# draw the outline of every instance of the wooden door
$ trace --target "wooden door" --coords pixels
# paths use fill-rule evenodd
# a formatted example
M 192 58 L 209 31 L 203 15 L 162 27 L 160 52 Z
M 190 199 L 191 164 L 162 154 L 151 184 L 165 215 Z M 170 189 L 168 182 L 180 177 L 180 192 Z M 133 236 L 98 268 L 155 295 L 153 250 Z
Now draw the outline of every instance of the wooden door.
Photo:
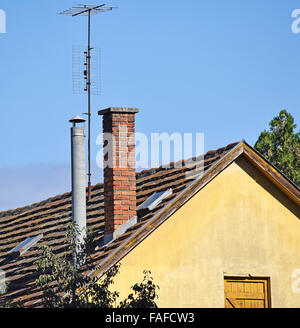
M 266 308 L 270 307 L 269 278 L 245 278 L 229 277 L 225 277 L 225 308 Z

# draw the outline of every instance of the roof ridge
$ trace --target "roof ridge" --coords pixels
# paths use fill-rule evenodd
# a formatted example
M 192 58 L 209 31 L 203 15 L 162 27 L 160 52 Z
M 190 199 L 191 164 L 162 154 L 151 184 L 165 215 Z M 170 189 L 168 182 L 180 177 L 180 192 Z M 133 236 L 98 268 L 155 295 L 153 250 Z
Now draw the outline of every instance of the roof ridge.
M 147 169 L 141 171 L 136 174 L 141 178 L 154 174 L 161 170 L 165 170 L 173 168 L 176 168 L 177 164 L 182 164 L 200 159 L 203 155 L 199 155 L 185 159 L 182 159 L 175 162 L 170 162 L 166 164 L 160 165 L 159 167 Z M 204 159 L 208 159 L 208 158 L 212 157 L 212 155 L 217 153 L 220 154 L 227 150 L 232 148 L 241 142 L 242 141 L 238 141 L 238 142 L 231 143 L 224 147 L 219 148 L 215 150 L 210 150 L 208 151 L 204 154 Z
M 6 210 L 4 211 L 0 211 L 0 220 L 2 217 L 6 217 L 9 215 L 17 215 L 22 213 L 26 211 L 26 210 L 37 209 L 51 203 L 52 202 L 60 200 L 66 199 L 71 196 L 71 191 L 69 191 L 64 193 L 53 196 L 50 197 L 40 201 L 21 207 L 13 209 Z M 92 186 L 92 189 L 99 189 L 97 188 L 103 185 L 103 183 L 101 182 Z
M 36 208 L 41 207 L 45 205 L 54 201 L 55 200 L 67 198 L 71 192 L 68 192 L 54 196 L 52 196 L 46 199 L 27 205 L 13 209 L 6 210 L 2 211 L 0 211 L 0 219 L 8 215 L 14 215 L 19 214 L 24 211 Z

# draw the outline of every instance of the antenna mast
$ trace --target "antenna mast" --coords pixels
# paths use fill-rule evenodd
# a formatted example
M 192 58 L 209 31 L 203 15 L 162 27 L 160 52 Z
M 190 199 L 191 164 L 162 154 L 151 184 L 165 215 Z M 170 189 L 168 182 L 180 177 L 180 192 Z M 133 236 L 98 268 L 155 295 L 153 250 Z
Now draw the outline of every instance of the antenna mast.
M 59 13 L 62 15 L 66 15 L 74 17 L 79 16 L 88 16 L 88 45 L 87 52 L 85 52 L 86 58 L 86 67 L 87 65 L 86 74 L 86 86 L 85 90 L 88 94 L 88 114 L 87 112 L 88 118 L 88 174 L 87 172 L 88 178 L 88 200 L 92 199 L 91 198 L 91 144 L 90 140 L 91 130 L 91 50 L 94 48 L 91 48 L 91 15 L 103 12 L 110 11 L 115 7 L 110 7 L 103 4 L 95 6 L 89 5 L 80 4 L 75 7 L 75 6 L 71 8 Z

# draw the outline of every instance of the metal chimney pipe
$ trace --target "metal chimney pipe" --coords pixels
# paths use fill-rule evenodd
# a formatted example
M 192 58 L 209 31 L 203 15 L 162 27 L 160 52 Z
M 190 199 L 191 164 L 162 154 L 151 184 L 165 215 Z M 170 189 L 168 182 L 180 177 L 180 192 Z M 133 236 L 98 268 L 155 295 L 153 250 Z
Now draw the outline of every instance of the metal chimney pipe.
M 76 124 L 85 122 L 85 120 L 78 116 L 76 116 L 69 121 L 74 125 L 71 128 L 71 156 L 72 178 L 72 221 L 76 231 L 75 236 L 75 243 L 76 247 L 73 256 L 73 261 L 74 265 L 79 264 L 76 255 L 80 251 L 80 247 L 83 243 L 86 235 L 86 183 L 85 160 L 85 141 L 84 126 L 76 126 Z

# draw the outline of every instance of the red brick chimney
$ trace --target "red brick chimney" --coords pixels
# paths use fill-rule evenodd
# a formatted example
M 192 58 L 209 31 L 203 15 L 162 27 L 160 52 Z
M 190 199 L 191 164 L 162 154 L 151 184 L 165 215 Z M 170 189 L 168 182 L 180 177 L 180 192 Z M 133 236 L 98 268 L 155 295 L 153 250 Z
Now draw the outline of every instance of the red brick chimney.
M 118 229 L 131 220 L 136 220 L 136 179 L 135 156 L 135 114 L 140 111 L 135 108 L 119 108 L 111 107 L 98 112 L 99 115 L 103 115 L 104 151 L 104 190 L 105 224 L 105 239 L 108 240 L 114 239 L 116 230 Z

